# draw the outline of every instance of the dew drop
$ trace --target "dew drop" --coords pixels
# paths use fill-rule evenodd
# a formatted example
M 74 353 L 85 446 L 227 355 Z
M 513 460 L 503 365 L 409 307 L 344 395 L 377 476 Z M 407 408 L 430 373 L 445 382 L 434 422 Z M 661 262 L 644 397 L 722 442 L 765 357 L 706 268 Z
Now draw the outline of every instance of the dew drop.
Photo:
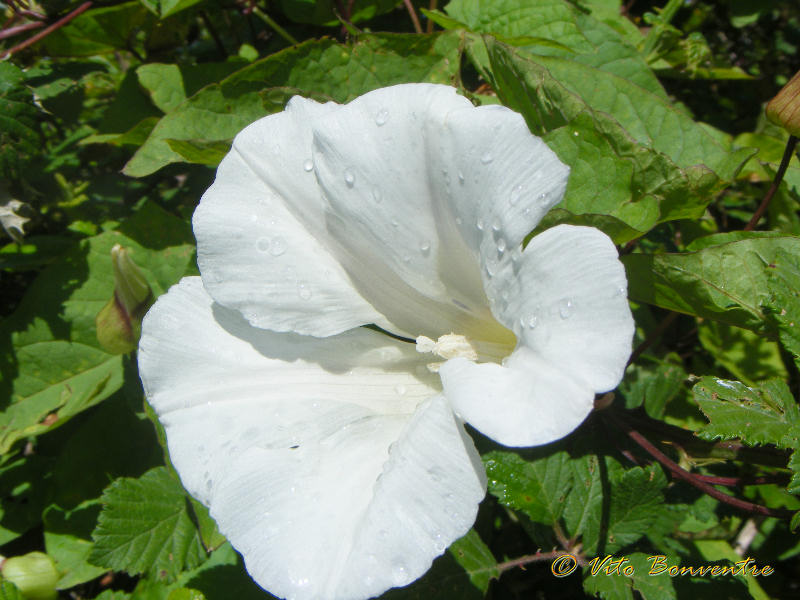
M 426 240 L 421 243 L 419 247 L 422 254 L 426 256 L 429 254 L 431 246 L 430 241 Z
M 534 329 L 535 329 L 538 323 L 538 319 L 536 315 L 532 315 L 527 318 L 527 319 L 525 323 L 529 329 L 533 330 Z
M 626 289 L 624 286 L 620 286 L 616 288 L 615 292 L 615 296 L 625 296 L 626 294 Z
M 281 237 L 276 237 L 270 242 L 269 253 L 274 257 L 280 256 L 286 252 L 287 246 L 285 240 Z
M 405 565 L 402 562 L 398 562 L 393 565 L 392 570 L 392 576 L 395 583 L 399 585 L 406 582 L 407 577 L 407 573 Z
M 492 259 L 487 259 L 485 268 L 488 276 L 492 277 L 496 274 L 497 262 Z
M 493 160 L 493 156 L 488 151 L 482 155 L 480 160 L 482 164 L 488 164 L 492 162 Z
M 302 282 L 297 284 L 297 289 L 298 295 L 301 299 L 306 300 L 310 300 L 312 293 L 307 284 Z
M 382 199 L 382 194 L 380 189 L 376 186 L 372 188 L 372 196 L 373 200 L 377 203 L 381 203 Z
M 310 172 L 313 170 L 314 166 L 313 161 L 310 159 L 306 159 L 303 164 L 303 168 L 305 172 Z
M 402 385 L 399 385 L 395 386 L 395 391 L 399 396 L 405 395 L 406 391 L 406 386 Z
M 492 224 L 492 229 L 497 232 L 501 230 L 502 225 L 499 219 L 495 219 Z
M 483 231 L 484 229 L 484 223 L 482 219 L 479 219 L 476 224 L 476 226 L 479 231 Z
M 459 170 L 457 175 L 460 184 L 463 185 L 465 181 L 465 178 L 463 172 Z
M 504 253 L 507 247 L 507 244 L 504 238 L 503 239 L 502 237 L 498 239 L 497 244 L 497 249 L 500 254 Z
M 344 172 L 344 180 L 347 186 L 351 188 L 354 186 L 356 177 L 355 178 L 355 173 L 352 168 L 346 168 Z
M 267 252 L 270 247 L 270 240 L 266 237 L 260 237 L 256 243 L 256 247 L 258 251 L 263 252 Z
M 568 319 L 572 314 L 573 308 L 574 306 L 572 301 L 567 299 L 567 300 L 562 301 L 559 307 L 559 314 L 562 319 Z
M 387 109 L 382 109 L 378 111 L 375 117 L 375 123 L 380 127 L 386 124 L 389 116 L 389 113 Z
M 509 201 L 512 206 L 516 205 L 519 201 L 522 195 L 523 189 L 523 185 L 517 185 L 511 192 L 510 196 Z

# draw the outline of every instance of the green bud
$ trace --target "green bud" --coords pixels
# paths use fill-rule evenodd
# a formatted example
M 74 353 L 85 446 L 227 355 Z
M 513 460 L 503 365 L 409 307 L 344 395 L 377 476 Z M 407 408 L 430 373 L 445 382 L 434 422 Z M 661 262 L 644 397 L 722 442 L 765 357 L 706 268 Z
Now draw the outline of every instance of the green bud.
M 778 93 L 767 105 L 766 110 L 766 115 L 770 121 L 784 128 L 792 135 L 797 137 L 800 136 L 800 72 L 798 72 Z
M 129 255 L 126 249 L 117 244 L 112 248 L 111 253 L 115 282 L 114 295 L 98 314 L 95 321 L 98 341 L 105 350 L 113 354 L 121 354 L 130 352 L 136 348 L 140 336 L 142 318 L 152 304 L 153 298 L 151 290 L 141 271 Z
M 8 558 L 3 562 L 1 571 L 3 578 L 15 584 L 26 600 L 55 600 L 58 596 L 56 586 L 60 577 L 53 560 L 46 554 L 39 552 L 32 552 L 25 555 Z

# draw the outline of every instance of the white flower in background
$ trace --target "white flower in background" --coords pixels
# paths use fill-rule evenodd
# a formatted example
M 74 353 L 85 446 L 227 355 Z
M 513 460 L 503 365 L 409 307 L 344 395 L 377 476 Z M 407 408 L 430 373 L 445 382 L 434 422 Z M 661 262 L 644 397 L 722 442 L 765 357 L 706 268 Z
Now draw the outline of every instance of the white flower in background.
M 462 420 L 504 445 L 523 446 L 547 443 L 572 432 L 591 411 L 594 395 L 617 386 L 630 352 L 633 324 L 626 297 L 626 279 L 612 242 L 596 229 L 561 225 L 538 235 L 522 251 L 522 240 L 564 193 L 568 170 L 514 112 L 498 106 L 476 108 L 448 86 L 417 84 L 378 89 L 343 106 L 293 98 L 284 112 L 255 122 L 239 134 L 193 217 L 201 278 L 186 278 L 159 299 L 145 319 L 138 361 L 147 396 L 166 428 L 170 455 L 188 491 L 206 505 L 259 584 L 279 597 L 303 599 L 364 599 L 417 579 L 446 547 L 469 530 L 485 490 L 484 469 Z M 361 326 L 372 323 L 410 343 Z

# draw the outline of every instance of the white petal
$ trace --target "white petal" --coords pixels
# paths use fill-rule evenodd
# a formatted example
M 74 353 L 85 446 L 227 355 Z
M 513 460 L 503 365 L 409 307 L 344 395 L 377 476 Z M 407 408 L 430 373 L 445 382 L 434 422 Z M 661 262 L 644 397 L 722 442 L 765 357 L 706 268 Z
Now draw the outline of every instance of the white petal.
M 250 574 L 267 590 L 284 598 L 367 598 L 420 577 L 444 548 L 470 528 L 486 485 L 479 456 L 437 389 L 437 378 L 426 373 L 415 347 L 363 328 L 324 340 L 251 328 L 237 313 L 213 304 L 197 278 L 187 278 L 159 299 L 144 320 L 139 365 L 147 396 L 165 426 L 171 458 L 187 490 L 208 505 L 222 532 L 243 555 Z
M 568 170 L 542 142 L 530 134 L 521 116 L 505 108 L 476 108 L 449 87 L 419 84 L 389 87 L 366 94 L 314 123 L 314 156 L 318 179 L 331 208 L 328 218 L 329 245 L 345 267 L 362 295 L 391 321 L 414 334 L 435 337 L 456 331 L 466 335 L 485 335 L 492 326 L 480 272 L 479 249 L 482 244 L 497 244 L 498 231 L 507 236 L 508 244 L 519 244 L 549 206 L 558 201 L 563 193 Z M 515 187 L 522 185 L 546 195 L 546 202 L 523 193 L 512 203 L 507 200 Z M 505 332 L 498 330 L 494 338 L 504 339 Z
M 193 226 L 198 246 L 198 262 L 206 289 L 219 304 L 241 311 L 252 325 L 277 331 L 289 331 L 318 336 L 332 335 L 366 323 L 384 324 L 384 319 L 371 308 L 353 287 L 341 266 L 319 242 L 319 232 L 324 226 L 323 202 L 312 170 L 310 121 L 328 113 L 338 105 L 322 105 L 295 97 L 284 112 L 257 121 L 237 135 L 231 152 L 220 164 L 215 182 L 205 193 L 194 215 Z
M 515 447 L 541 445 L 560 439 L 570 433 L 582 422 L 592 409 L 594 393 L 590 388 L 526 348 L 519 348 L 501 365 L 494 363 L 475 363 L 463 358 L 451 359 L 441 366 L 440 373 L 446 396 L 461 417 L 482 433 L 502 444 Z
M 473 426 L 502 444 L 515 446 L 541 444 L 563 437 L 579 425 L 591 409 L 594 394 L 614 389 L 622 378 L 631 350 L 634 325 L 627 299 L 627 281 L 615 247 L 605 234 L 593 228 L 560 225 L 537 235 L 517 259 L 502 261 L 486 287 L 497 319 L 517 335 L 519 344 L 504 366 L 449 361 L 440 370 L 445 393 L 459 414 Z

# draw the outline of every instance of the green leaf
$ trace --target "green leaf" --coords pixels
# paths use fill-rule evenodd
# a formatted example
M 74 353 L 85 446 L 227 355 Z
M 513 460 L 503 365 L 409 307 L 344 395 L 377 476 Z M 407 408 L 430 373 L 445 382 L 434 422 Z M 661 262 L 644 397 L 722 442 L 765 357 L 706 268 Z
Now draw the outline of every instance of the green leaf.
M 701 344 L 715 360 L 740 380 L 750 384 L 769 378 L 787 378 L 788 374 L 781 358 L 778 344 L 749 330 L 714 321 L 704 321 L 698 324 L 698 337 Z
M 675 311 L 719 321 L 760 332 L 766 329 L 763 306 L 768 303 L 767 265 L 772 264 L 781 250 L 792 253 L 800 252 L 800 238 L 781 235 L 749 235 L 745 232 L 738 235 L 745 239 L 727 241 L 726 233 L 696 240 L 694 247 L 702 240 L 709 245 L 693 252 L 656 254 L 629 254 L 621 259 L 626 268 L 629 285 L 628 293 L 631 300 L 652 304 Z
M 294 22 L 326 26 L 337 26 L 341 23 L 336 17 L 334 11 L 337 6 L 335 0 L 280 0 L 281 10 Z M 390 11 L 396 8 L 396 2 L 392 0 L 355 0 L 352 4 L 350 23 L 357 23 L 368 20 L 376 16 Z
M 796 449 L 792 454 L 787 467 L 792 471 L 791 481 L 787 487 L 787 492 L 794 494 L 800 494 L 800 449 Z
M 205 0 L 160 0 L 160 15 L 162 19 L 169 17 L 177 13 L 185 10 Z
M 447 552 L 462 566 L 469 576 L 473 585 L 485 594 L 487 592 L 490 580 L 499 577 L 500 573 L 497 567 L 497 562 L 492 553 L 475 530 L 471 529 L 466 535 L 452 544 Z
M 588 454 L 570 462 L 574 483 L 566 499 L 563 514 L 564 521 L 569 535 L 574 537 L 581 536 L 583 546 L 586 551 L 590 553 L 594 551 L 599 540 L 602 517 L 603 501 L 603 490 L 602 469 L 597 455 Z
M 152 63 L 143 65 L 136 69 L 136 73 L 139 83 L 149 94 L 154 105 L 165 113 L 171 111 L 187 98 L 183 86 L 183 80 L 178 65 Z
M 53 505 L 43 513 L 44 539 L 47 554 L 52 557 L 58 570 L 62 575 L 57 584 L 58 589 L 67 589 L 91 580 L 103 574 L 106 569 L 88 563 L 87 559 L 92 548 L 91 533 L 95 526 L 100 507 L 98 502 L 91 501 L 71 511 L 67 511 Z
M 647 414 L 655 419 L 663 417 L 666 406 L 682 392 L 688 375 L 681 365 L 680 358 L 673 354 L 664 360 L 652 359 L 656 364 L 634 364 L 628 368 L 625 378 L 618 388 L 625 400 L 625 408 L 632 409 L 644 405 Z
M 553 57 L 537 57 L 533 60 L 490 38 L 485 38 L 493 83 L 503 103 L 522 113 L 533 133 L 540 135 L 572 171 L 565 197 L 559 207 L 569 214 L 612 217 L 613 228 L 606 231 L 618 243 L 638 237 L 661 221 L 700 217 L 711 199 L 713 192 L 733 175 L 752 150 L 732 151 L 683 113 L 673 108 L 663 99 L 609 73 Z M 566 88 L 562 81 L 583 81 L 580 95 Z M 689 151 L 681 140 L 682 135 L 700 148 Z M 662 127 L 671 133 L 662 135 Z
M 4 457 L 8 462 L 0 467 L 0 489 L 5 490 L 0 500 L 0 545 L 4 545 L 37 525 L 41 519 L 42 512 L 48 504 L 52 495 L 51 478 L 50 473 L 53 461 L 42 456 L 32 455 L 33 456 Z
M 8 581 L 0 581 L 0 600 L 26 600 L 22 595 L 18 588 L 12 583 Z
M 613 552 L 635 542 L 646 534 L 652 534 L 660 528 L 656 526 L 659 516 L 663 511 L 664 498 L 663 491 L 667 485 L 666 478 L 658 465 L 653 465 L 645 469 L 638 467 L 620 472 L 612 472 L 610 477 L 611 489 L 607 533 L 604 552 Z
M 22 244 L 10 243 L 0 249 L 0 269 L 18 270 L 17 271 L 38 269 L 54 261 L 76 244 L 75 240 L 60 236 L 27 236 Z
M 180 155 L 185 162 L 213 166 L 217 166 L 229 151 L 231 146 L 231 141 L 180 140 L 167 139 L 166 142 L 171 150 Z
M 532 521 L 550 525 L 559 521 L 564 505 L 564 501 L 572 483 L 572 472 L 569 466 L 568 455 L 563 451 L 529 461 L 514 452 L 492 451 L 483 456 L 489 483 L 489 492 L 498 498 L 501 503 L 526 514 Z
M 39 151 L 39 138 L 36 122 L 37 110 L 33 102 L 33 94 L 23 85 L 24 75 L 19 68 L 8 62 L 0 62 L 0 178 L 7 179 L 21 177 L 21 170 L 29 158 Z
M 665 98 L 666 94 L 653 73 L 637 50 L 612 28 L 577 9 L 563 0 L 539 0 L 534 4 L 524 0 L 497 0 L 489 3 L 478 0 L 453 0 L 444 8 L 450 17 L 465 24 L 471 31 L 492 35 L 507 43 L 517 46 L 526 45 L 525 52 L 537 61 L 543 56 L 559 56 L 577 64 L 581 64 L 614 74 L 627 81 Z M 565 85 L 580 84 L 580 82 L 562 78 Z M 542 44 L 538 39 L 551 40 L 557 44 Z M 530 45 L 525 44 L 525 38 L 533 38 Z
M 206 598 L 202 592 L 193 589 L 185 588 L 181 588 L 172 591 L 167 598 L 167 600 L 206 600 Z
M 779 250 L 767 268 L 768 280 L 767 284 L 770 295 L 768 303 L 770 320 L 775 324 L 778 330 L 780 339 L 786 350 L 792 354 L 796 365 L 800 370 L 800 253 Z
M 112 295 L 114 285 L 110 252 L 112 246 L 120 244 L 128 248 L 143 271 L 155 295 L 161 294 L 179 279 L 193 265 L 194 249 L 188 224 L 148 202 L 117 229 L 82 241 L 43 271 L 31 285 L 16 311 L 0 324 L 0 393 L 10 400 L 0 415 L 0 453 L 5 453 L 17 440 L 42 433 L 65 423 L 73 416 L 108 397 L 123 384 L 123 362 L 121 357 L 110 355 L 100 348 L 95 332 L 95 316 Z
M 348 101 L 372 89 L 404 82 L 425 81 L 452 84 L 458 72 L 461 38 L 458 33 L 443 33 L 430 36 L 398 35 L 363 35 L 353 45 L 343 45 L 330 40 L 311 40 L 251 63 L 215 84 L 207 86 L 162 118 L 144 144 L 127 164 L 123 172 L 136 178 L 150 174 L 168 164 L 185 160 L 167 141 L 227 142 L 248 124 L 262 117 L 282 110 L 289 99 L 296 94 L 314 97 L 320 100 Z
M 119 49 L 127 49 L 132 41 L 133 33 L 138 29 L 146 26 L 154 21 L 153 17 L 139 2 L 131 1 L 113 6 L 92 8 L 77 17 L 65 26 L 55 30 L 42 41 L 45 49 L 50 56 L 91 56 L 97 54 L 109 53 Z
M 738 438 L 748 444 L 773 444 L 783 447 L 800 447 L 800 412 L 787 385 L 781 380 L 772 380 L 755 387 L 749 387 L 737 381 L 729 381 L 711 377 L 704 377 L 693 388 L 694 397 L 703 412 L 711 422 L 698 434 L 707 440 Z
M 138 479 L 122 478 L 111 484 L 102 496 L 103 508 L 92 536 L 95 543 L 89 558 L 93 564 L 133 574 L 147 573 L 160 579 L 174 580 L 184 568 L 191 568 L 200 564 L 206 557 L 200 536 L 191 519 L 188 510 L 188 499 L 179 482 L 171 476 L 166 468 L 159 467 L 149 471 Z

